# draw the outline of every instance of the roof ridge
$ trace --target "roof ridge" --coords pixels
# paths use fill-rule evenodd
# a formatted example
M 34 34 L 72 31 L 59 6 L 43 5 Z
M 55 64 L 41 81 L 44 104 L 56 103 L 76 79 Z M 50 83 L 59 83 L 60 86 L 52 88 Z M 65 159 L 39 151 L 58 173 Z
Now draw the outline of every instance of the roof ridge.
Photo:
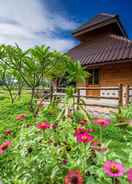
M 104 20 L 91 24 L 93 25 L 87 25 L 92 23 L 91 22 L 95 20 L 96 17 L 101 16 L 103 16 L 101 14 L 97 14 L 96 16 L 91 18 L 91 19 L 86 22 L 85 22 L 78 27 L 78 28 L 73 31 L 73 33 L 75 33 L 79 31 L 80 31 L 80 29 L 84 29 L 88 27 L 92 27 L 96 25 L 101 24 L 103 22 L 105 22 L 112 18 L 117 17 L 115 16 L 111 17 L 113 16 L 110 17 L 110 16 L 106 19 L 108 20 Z M 83 26 L 87 26 L 85 27 L 83 28 Z
M 120 20 L 120 18 L 118 14 L 101 13 L 97 14 L 95 14 L 97 15 L 91 18 L 87 21 L 85 22 L 73 31 L 72 34 L 76 36 L 74 37 L 79 36 L 75 34 L 77 34 L 82 35 L 87 32 L 93 32 L 91 31 L 98 29 L 96 28 L 100 29 L 99 28 L 107 26 L 111 24 L 112 26 L 112 23 L 116 24 L 117 27 L 118 25 L 119 30 L 118 30 L 124 37 L 128 37 L 123 25 L 122 24 Z
M 116 14 L 100 13 L 98 14 L 97 14 L 93 17 L 87 21 L 83 23 L 77 28 L 73 31 L 73 34 L 84 29 L 88 28 L 89 27 L 93 27 L 100 24 L 104 22 L 106 22 L 114 18 L 118 17 L 118 15 Z M 103 20 L 95 20 L 99 18 L 98 17 L 102 17 L 102 19 Z M 106 18 L 103 19 L 104 16 Z
M 97 14 L 100 15 L 112 17 L 116 17 L 118 15 L 116 14 L 111 14 L 103 12 L 104 13 Z

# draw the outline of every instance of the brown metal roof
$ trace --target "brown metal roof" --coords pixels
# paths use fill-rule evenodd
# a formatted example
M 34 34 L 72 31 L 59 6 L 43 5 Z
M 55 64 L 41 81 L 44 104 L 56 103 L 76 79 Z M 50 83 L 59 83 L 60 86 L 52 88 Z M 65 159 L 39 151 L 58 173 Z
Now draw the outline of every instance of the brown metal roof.
M 132 41 L 124 37 L 111 34 L 109 34 L 107 35 L 97 36 L 97 37 L 79 45 L 70 50 L 68 53 L 70 55 L 75 59 L 81 60 L 80 61 L 82 65 L 96 65 L 102 63 L 108 63 L 110 62 L 115 63 L 118 61 L 122 62 L 125 60 L 127 60 L 132 59 Z M 132 63 L 132 60 L 131 61 Z
M 121 22 L 120 21 L 119 16 L 115 14 L 101 13 L 97 15 L 91 19 L 91 20 L 84 24 L 80 26 L 80 27 L 73 31 L 73 35 L 79 34 L 86 30 L 89 31 L 96 29 L 99 27 L 101 27 L 105 26 L 106 23 L 107 25 L 113 23 L 111 22 L 117 23 L 123 36 L 127 37 L 127 35 L 126 31 L 125 31 L 123 26 Z
M 115 15 L 102 13 L 97 15 L 96 16 L 86 23 L 82 25 L 73 32 L 74 33 L 78 32 L 82 30 L 95 25 L 101 23 L 105 21 L 107 21 L 112 18 L 115 18 L 117 16 Z

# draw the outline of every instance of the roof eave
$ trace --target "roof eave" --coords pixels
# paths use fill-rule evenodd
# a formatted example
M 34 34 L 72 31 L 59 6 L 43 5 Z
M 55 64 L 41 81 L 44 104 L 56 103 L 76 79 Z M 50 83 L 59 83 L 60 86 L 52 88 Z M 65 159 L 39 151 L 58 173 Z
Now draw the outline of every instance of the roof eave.
M 121 31 L 126 38 L 128 38 L 128 35 L 124 28 L 124 27 L 121 22 L 119 16 L 118 15 L 116 16 L 117 22 L 117 23 Z
M 132 58 L 130 59 L 122 59 L 115 61 L 109 61 L 97 63 L 89 64 L 82 65 L 82 66 L 87 67 L 97 67 L 111 64 L 119 64 L 131 62 L 132 64 Z

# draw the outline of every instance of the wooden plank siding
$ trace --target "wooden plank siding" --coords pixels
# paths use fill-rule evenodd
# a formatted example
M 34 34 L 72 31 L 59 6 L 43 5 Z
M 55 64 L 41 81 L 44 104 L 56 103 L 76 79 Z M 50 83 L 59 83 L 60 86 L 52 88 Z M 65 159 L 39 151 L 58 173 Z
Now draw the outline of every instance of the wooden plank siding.
M 132 63 L 121 63 L 123 64 L 119 63 L 121 64 L 105 65 L 100 68 L 100 86 L 104 86 L 102 87 L 109 86 L 116 86 L 120 84 L 127 85 L 128 85 L 132 86 Z
M 120 84 L 125 85 L 127 85 L 132 86 L 132 63 L 122 63 L 118 64 L 104 65 L 99 67 L 99 84 L 97 85 L 89 85 L 86 80 L 86 82 L 82 84 L 79 84 L 76 86 L 81 87 L 87 87 L 92 88 L 92 87 L 96 88 L 101 87 L 116 87 L 120 85 Z M 96 90 L 87 90 L 86 93 L 87 96 L 100 96 L 100 88 Z

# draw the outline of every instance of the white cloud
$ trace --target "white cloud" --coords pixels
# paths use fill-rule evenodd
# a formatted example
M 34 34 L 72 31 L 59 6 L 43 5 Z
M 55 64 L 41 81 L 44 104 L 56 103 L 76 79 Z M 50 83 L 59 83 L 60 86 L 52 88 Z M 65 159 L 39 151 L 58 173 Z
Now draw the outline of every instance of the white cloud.
M 71 48 L 75 45 L 75 42 L 72 40 L 65 39 L 53 38 L 55 39 L 51 38 L 47 38 L 45 41 L 46 46 L 47 45 L 49 45 L 53 48 L 52 49 L 63 51 L 65 51 Z
M 44 5 L 43 3 L 43 7 L 40 0 L 39 0 L 0 0 L 0 43 L 14 44 L 16 41 L 21 46 L 25 48 L 31 47 L 37 44 L 46 44 L 50 46 L 54 49 L 65 50 L 73 46 L 74 45 L 74 41 L 70 39 L 66 39 L 58 37 L 54 34 L 57 30 L 60 31 L 72 30 L 73 29 L 77 26 L 77 23 L 72 20 L 70 20 L 66 17 L 62 15 L 54 14 L 53 13 L 48 11 Z M 36 34 L 43 31 L 44 35 L 43 36 L 40 34 Z

